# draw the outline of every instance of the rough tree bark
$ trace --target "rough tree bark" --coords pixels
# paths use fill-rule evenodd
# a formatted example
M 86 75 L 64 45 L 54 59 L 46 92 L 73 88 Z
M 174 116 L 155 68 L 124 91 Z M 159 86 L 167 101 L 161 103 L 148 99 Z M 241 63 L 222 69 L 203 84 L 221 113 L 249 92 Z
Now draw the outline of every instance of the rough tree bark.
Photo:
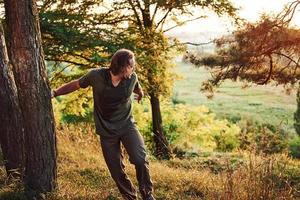
M 56 142 L 54 122 L 50 91 L 44 60 L 44 55 L 41 44 L 41 37 L 38 17 L 38 13 L 35 0 L 4 0 L 5 10 L 5 14 L 8 31 L 8 54 L 13 67 L 14 76 L 18 92 L 19 100 L 23 118 L 25 135 L 25 150 L 26 154 L 25 169 L 25 185 L 27 190 L 39 193 L 53 191 L 56 187 L 56 179 L 57 175 L 56 168 Z
M 0 23 L 0 88 L 1 86 L 0 93 L 0 142 L 3 155 L 5 163 L 6 171 L 8 176 L 18 177 L 22 177 L 24 166 L 24 131 L 23 127 L 21 111 L 18 98 L 17 89 L 15 83 L 11 66 L 9 62 L 3 29 Z

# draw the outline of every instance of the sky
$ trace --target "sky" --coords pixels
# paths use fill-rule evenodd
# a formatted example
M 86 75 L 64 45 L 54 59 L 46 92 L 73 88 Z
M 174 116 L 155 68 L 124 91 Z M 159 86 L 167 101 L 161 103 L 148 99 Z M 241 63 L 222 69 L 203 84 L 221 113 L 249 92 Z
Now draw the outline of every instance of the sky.
M 195 21 L 189 23 L 181 27 L 172 30 L 167 34 L 178 37 L 182 40 L 190 41 L 192 36 L 193 41 L 204 42 L 219 36 L 230 33 L 235 29 L 231 22 L 227 17 L 219 17 L 211 12 L 208 17 L 208 18 Z M 252 22 L 258 21 L 261 14 L 265 13 L 279 13 L 284 7 L 288 3 L 294 0 L 230 0 L 236 7 L 240 8 L 239 15 L 240 17 Z M 300 6 L 298 6 L 292 24 L 294 26 L 300 27 Z M 196 40 L 197 33 L 199 37 Z

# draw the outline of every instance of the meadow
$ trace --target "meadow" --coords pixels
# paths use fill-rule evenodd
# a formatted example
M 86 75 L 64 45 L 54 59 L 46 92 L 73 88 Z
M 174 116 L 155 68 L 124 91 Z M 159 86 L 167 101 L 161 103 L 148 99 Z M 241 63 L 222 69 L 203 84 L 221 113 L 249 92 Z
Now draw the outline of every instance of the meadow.
M 180 80 L 176 81 L 174 88 L 173 101 L 175 101 L 192 105 L 203 105 L 208 107 L 212 112 L 216 114 L 217 118 L 225 118 L 233 122 L 237 122 L 242 119 L 254 121 L 256 123 L 270 125 L 276 128 L 281 128 L 294 135 L 295 131 L 293 126 L 294 120 L 293 116 L 296 109 L 296 91 L 291 91 L 289 95 L 282 86 L 266 85 L 253 85 L 246 87 L 244 83 L 240 82 L 226 81 L 218 88 L 216 88 L 213 99 L 208 99 L 204 93 L 200 91 L 201 83 L 211 77 L 210 72 L 203 67 L 197 68 L 191 64 L 183 62 L 179 57 L 176 61 L 176 65 L 175 72 L 181 76 Z

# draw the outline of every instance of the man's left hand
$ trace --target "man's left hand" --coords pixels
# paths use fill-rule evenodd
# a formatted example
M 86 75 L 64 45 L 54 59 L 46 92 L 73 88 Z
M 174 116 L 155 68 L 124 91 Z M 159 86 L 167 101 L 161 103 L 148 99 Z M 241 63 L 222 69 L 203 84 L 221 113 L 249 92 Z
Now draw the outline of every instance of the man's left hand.
M 134 95 L 134 99 L 138 101 L 139 104 L 142 99 L 144 95 L 143 91 L 141 90 L 137 91 L 138 92 Z

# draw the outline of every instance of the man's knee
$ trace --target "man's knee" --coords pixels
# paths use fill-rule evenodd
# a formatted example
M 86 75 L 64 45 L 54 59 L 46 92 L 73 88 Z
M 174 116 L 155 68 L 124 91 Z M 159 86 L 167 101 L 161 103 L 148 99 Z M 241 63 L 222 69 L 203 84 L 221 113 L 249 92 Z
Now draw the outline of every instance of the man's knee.
M 141 166 L 147 164 L 148 164 L 147 157 L 146 159 L 146 154 L 144 155 L 135 156 L 130 158 L 129 157 L 129 161 L 132 162 L 130 163 L 137 166 Z
M 114 180 L 120 180 L 126 177 L 126 175 L 124 171 L 120 169 L 112 169 L 114 170 L 110 170 L 111 175 Z

